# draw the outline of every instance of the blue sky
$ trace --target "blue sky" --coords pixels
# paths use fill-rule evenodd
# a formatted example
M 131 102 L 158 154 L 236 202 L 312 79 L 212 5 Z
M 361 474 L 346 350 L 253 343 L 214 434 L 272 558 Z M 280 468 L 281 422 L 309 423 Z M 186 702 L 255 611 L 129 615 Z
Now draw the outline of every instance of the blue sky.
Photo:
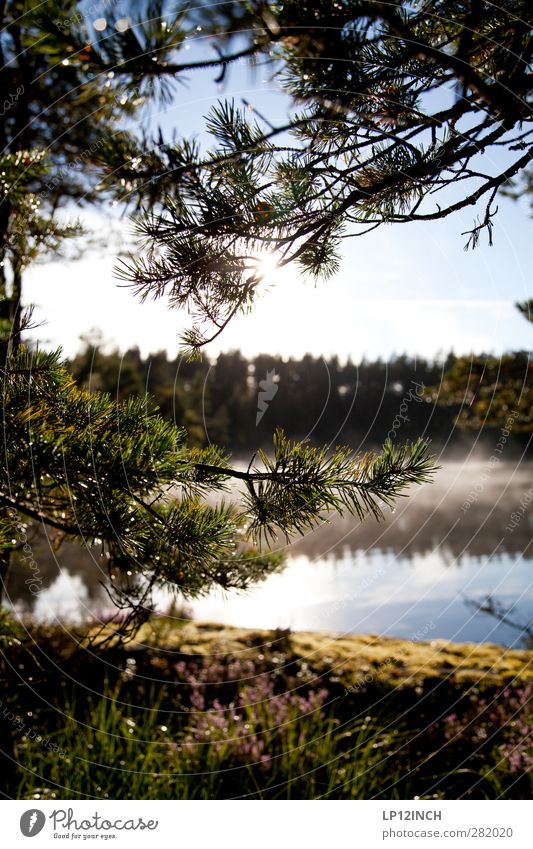
M 462 232 L 472 228 L 475 214 L 471 208 L 442 221 L 388 226 L 344 243 L 342 266 L 335 279 L 317 283 L 299 279 L 294 271 L 272 272 L 253 314 L 238 319 L 206 353 L 214 356 L 221 350 L 241 348 L 246 355 L 267 351 L 289 356 L 338 354 L 341 358 L 384 357 L 403 352 L 432 356 L 453 349 L 458 353 L 528 349 L 533 339 L 532 328 L 517 313 L 512 303 L 533 296 L 532 264 L 533 254 L 532 221 L 527 201 L 514 202 L 501 198 L 492 248 L 484 240 L 476 251 L 465 252 Z M 166 348 L 172 356 L 179 350 L 179 331 L 188 324 L 187 316 L 168 310 L 163 302 L 140 304 L 126 288 L 120 288 L 112 272 L 116 254 L 109 245 L 108 225 L 93 213 L 87 220 L 102 238 L 101 248 L 75 263 L 55 262 L 33 267 L 27 274 L 26 301 L 36 303 L 36 319 L 47 322 L 32 334 L 48 345 L 62 345 L 66 354 L 73 354 L 80 346 L 79 336 L 93 327 L 99 327 L 108 343 L 124 349 L 137 344 L 145 353 Z M 188 87 L 178 86 L 174 103 L 162 111 L 152 107 L 150 123 L 181 135 L 200 134 L 204 115 L 220 97 L 245 98 L 276 123 L 287 112 L 287 102 L 260 67 L 252 75 L 245 65 L 233 69 L 223 89 L 213 83 L 214 73 L 200 73 Z M 190 58 L 200 55 L 197 45 L 191 45 Z

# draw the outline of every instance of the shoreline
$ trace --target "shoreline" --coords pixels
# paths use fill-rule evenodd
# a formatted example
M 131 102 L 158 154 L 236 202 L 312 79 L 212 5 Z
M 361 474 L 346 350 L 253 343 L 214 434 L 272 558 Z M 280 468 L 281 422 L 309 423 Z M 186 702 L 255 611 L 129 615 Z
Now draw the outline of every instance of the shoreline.
M 517 683 L 533 679 L 533 650 L 506 647 L 492 643 L 456 643 L 446 639 L 412 640 L 368 634 L 347 636 L 329 632 L 251 629 L 206 622 L 191 621 L 177 627 L 167 618 L 145 624 L 132 642 L 125 647 L 125 651 L 134 653 L 145 650 L 167 652 L 177 651 L 180 655 L 217 657 L 231 655 L 247 659 L 258 658 L 274 666 L 296 661 L 305 663 L 316 676 L 333 674 L 338 683 L 350 689 L 356 680 L 386 686 L 415 686 L 427 679 L 453 679 L 454 683 L 477 683 L 491 685 L 502 683 Z

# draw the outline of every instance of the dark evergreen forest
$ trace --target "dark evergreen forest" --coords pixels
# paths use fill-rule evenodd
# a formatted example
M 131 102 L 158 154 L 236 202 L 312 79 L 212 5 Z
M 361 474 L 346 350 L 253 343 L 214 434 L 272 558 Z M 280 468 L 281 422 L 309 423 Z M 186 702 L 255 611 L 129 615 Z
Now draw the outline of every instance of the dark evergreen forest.
M 472 399 L 450 402 L 440 390 L 443 377 L 458 361 L 451 352 L 439 362 L 403 354 L 388 360 L 341 362 L 336 356 L 329 359 L 307 355 L 300 359 L 287 359 L 280 356 L 260 355 L 248 360 L 238 351 L 220 354 L 216 360 L 171 359 L 164 351 L 143 357 L 137 347 L 122 353 L 115 351 L 107 353 L 87 345 L 69 364 L 79 384 L 94 390 L 103 390 L 122 400 L 132 395 L 146 396 L 150 406 L 157 406 L 165 417 L 186 428 L 191 444 L 204 445 L 210 442 L 227 446 L 232 450 L 246 450 L 271 445 L 274 428 L 281 426 L 291 438 L 307 437 L 314 443 L 374 446 L 382 444 L 387 437 L 399 442 L 422 435 L 430 438 L 436 447 L 446 450 L 473 445 L 490 445 L 498 433 L 498 427 L 464 427 L 463 414 L 460 427 L 456 422 Z M 517 435 L 514 447 L 519 448 L 526 436 Z

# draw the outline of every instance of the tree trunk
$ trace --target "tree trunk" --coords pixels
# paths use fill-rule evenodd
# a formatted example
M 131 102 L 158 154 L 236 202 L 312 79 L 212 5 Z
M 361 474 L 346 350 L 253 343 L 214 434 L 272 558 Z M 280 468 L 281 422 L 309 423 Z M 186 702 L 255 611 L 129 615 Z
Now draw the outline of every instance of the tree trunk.
M 10 560 L 11 554 L 9 550 L 0 550 L 0 604 L 2 603 L 4 596 L 7 577 L 10 564 Z M 5 521 L 7 517 L 4 515 L 0 515 L 0 522 Z
M 10 354 L 16 354 L 21 342 L 22 318 L 22 270 L 18 262 L 14 264 L 12 289 L 11 298 L 11 337 Z
M 14 798 L 16 771 L 16 754 L 14 742 L 14 731 L 15 727 L 10 719 L 10 715 L 7 696 L 8 692 L 6 677 L 6 663 L 2 649 L 0 653 L 0 797 L 7 798 Z M 10 560 L 10 552 L 0 552 L 0 602 L 4 591 Z

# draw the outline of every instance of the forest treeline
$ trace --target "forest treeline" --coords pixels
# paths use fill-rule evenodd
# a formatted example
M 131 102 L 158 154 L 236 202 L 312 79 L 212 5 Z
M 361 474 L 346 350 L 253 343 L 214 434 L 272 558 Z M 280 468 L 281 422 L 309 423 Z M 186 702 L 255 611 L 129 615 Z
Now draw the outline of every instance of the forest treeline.
M 295 359 L 263 354 L 247 360 L 239 351 L 220 354 L 216 360 L 188 361 L 184 358 L 170 359 L 164 351 L 142 357 L 138 348 L 107 353 L 87 345 L 69 364 L 79 384 L 94 390 L 104 390 L 121 400 L 133 395 L 147 395 L 164 416 L 187 429 L 191 444 L 204 445 L 210 442 L 232 449 L 250 449 L 270 445 L 275 428 L 280 425 L 291 438 L 309 437 L 314 443 L 379 445 L 389 436 L 398 442 L 425 434 L 440 446 L 467 444 L 494 436 L 492 428 L 468 434 L 455 425 L 461 404 L 438 405 L 429 389 L 439 387 L 443 376 L 457 361 L 452 353 L 439 362 L 403 355 L 384 361 L 340 362 L 336 356 L 326 359 L 309 355 Z

